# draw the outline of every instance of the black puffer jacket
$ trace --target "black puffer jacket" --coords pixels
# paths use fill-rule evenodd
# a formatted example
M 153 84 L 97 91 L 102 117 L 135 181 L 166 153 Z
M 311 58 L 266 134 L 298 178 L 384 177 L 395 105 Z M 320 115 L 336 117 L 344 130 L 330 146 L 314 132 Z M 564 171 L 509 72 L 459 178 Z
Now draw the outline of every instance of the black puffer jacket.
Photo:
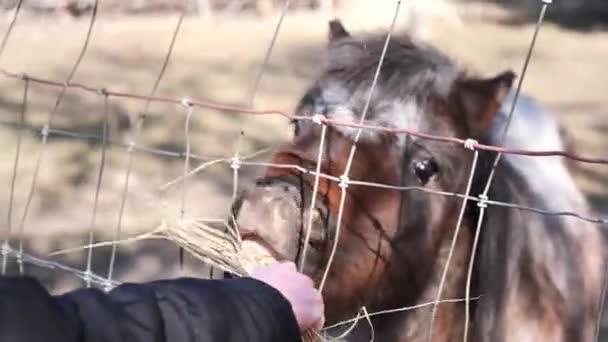
M 257 280 L 248 278 L 216 280 L 184 278 L 139 284 L 123 284 L 107 293 L 97 289 L 82 289 L 53 297 L 35 279 L 28 277 L 0 277 L 0 342 L 197 342 L 301 342 L 300 332 L 290 304 L 277 290 Z

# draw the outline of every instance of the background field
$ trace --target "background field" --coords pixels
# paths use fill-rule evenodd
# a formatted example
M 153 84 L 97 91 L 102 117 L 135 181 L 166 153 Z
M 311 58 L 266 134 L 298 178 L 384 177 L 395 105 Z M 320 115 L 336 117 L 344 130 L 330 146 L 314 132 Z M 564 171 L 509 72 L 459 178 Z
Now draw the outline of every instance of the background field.
M 590 156 L 606 156 L 608 149 L 608 96 L 606 90 L 608 75 L 608 32 L 571 30 L 550 22 L 543 26 L 523 89 L 554 110 L 572 138 L 578 152 Z M 158 90 L 158 95 L 196 98 L 241 105 L 248 103 L 257 73 L 278 18 L 272 15 L 264 18 L 249 16 L 218 17 L 212 21 L 194 16 L 185 19 L 168 68 Z M 101 149 L 99 143 L 75 139 L 52 137 L 42 164 L 39 182 L 25 226 L 26 251 L 42 256 L 51 251 L 85 244 L 89 227 Z M 105 17 L 101 11 L 92 36 L 89 49 L 73 81 L 120 91 L 148 94 L 157 75 L 178 18 L 176 13 Z M 255 107 L 291 111 L 302 92 L 313 78 L 319 54 L 325 43 L 327 17 L 301 10 L 286 17 L 255 100 Z M 61 81 L 65 79 L 82 46 L 88 22 L 86 17 L 30 16 L 19 19 L 0 62 L 1 67 L 13 72 L 25 72 L 33 76 Z M 513 25 L 475 18 L 471 15 L 458 25 L 439 20 L 434 23 L 432 39 L 440 48 L 451 53 L 464 64 L 484 74 L 492 74 L 510 68 L 519 73 L 533 32 L 533 26 L 525 23 Z M 239 151 L 242 156 L 288 141 L 292 131 L 285 118 L 271 116 L 259 117 L 195 109 L 191 125 L 192 153 L 209 159 L 228 158 L 234 154 L 240 130 L 245 132 Z M 137 152 L 123 224 L 123 238 L 152 230 L 162 218 L 178 214 L 180 201 L 179 185 L 163 193 L 159 188 L 183 173 L 183 159 Z M 149 241 L 120 246 L 114 277 L 122 281 L 140 281 L 192 274 L 207 274 L 201 264 L 189 258 L 183 272 L 177 266 L 177 248 L 165 242 Z M 223 218 L 227 212 L 233 187 L 232 171 L 226 162 L 207 167 L 188 182 L 186 212 L 188 216 Z M 24 82 L 0 76 L 0 181 L 5 190 L 0 200 L 0 218 L 7 217 L 8 197 L 17 133 L 9 124 L 18 120 Z M 99 240 L 111 239 L 116 223 L 125 173 L 126 153 L 122 146 L 109 149 L 101 192 L 96 233 Z M 141 144 L 150 147 L 179 152 L 185 150 L 184 111 L 180 106 L 152 103 L 150 116 L 146 119 Z M 103 108 L 100 96 L 69 89 L 53 123 L 53 128 L 95 135 L 101 134 Z M 28 131 L 24 135 L 16 188 L 13 226 L 17 227 L 22 214 L 40 141 L 38 135 Z M 580 165 L 576 169 L 577 180 L 600 215 L 608 215 L 608 166 Z M 143 101 L 111 99 L 110 106 L 112 121 L 111 139 L 124 144 L 130 140 L 131 119 L 145 106 Z M 31 126 L 42 126 L 46 121 L 60 89 L 30 84 L 27 121 Z M 80 286 L 82 282 L 58 271 L 26 266 L 26 272 L 42 278 L 52 291 L 60 292 Z M 103 275 L 107 273 L 110 248 L 99 248 L 94 251 L 94 272 Z M 262 169 L 245 166 L 239 173 L 239 188 L 246 187 Z M 55 258 L 80 269 L 84 268 L 84 252 Z M 343 17 L 346 26 L 361 27 L 359 18 Z M 0 30 L 5 32 L 11 12 L 6 12 Z M 270 153 L 258 155 L 255 160 L 266 160 Z M 388 15 L 383 21 L 386 28 L 391 19 Z M 2 218 L 0 228 L 7 226 Z

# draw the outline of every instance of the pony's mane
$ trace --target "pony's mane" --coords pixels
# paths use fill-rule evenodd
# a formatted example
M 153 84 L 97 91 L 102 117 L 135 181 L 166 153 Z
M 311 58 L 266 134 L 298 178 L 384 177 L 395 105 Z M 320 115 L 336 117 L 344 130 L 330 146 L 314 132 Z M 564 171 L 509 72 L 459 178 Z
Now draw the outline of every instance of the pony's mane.
M 540 209 L 555 211 L 567 211 L 580 208 L 584 201 L 583 194 L 577 187 L 567 167 L 566 162 L 563 158 L 558 156 L 546 157 L 535 157 L 504 154 L 501 158 L 528 179 L 528 186 L 534 191 L 536 198 L 541 198 Z M 503 146 L 513 149 L 557 151 L 568 149 L 562 138 L 561 128 L 554 115 L 529 96 L 520 93 Z M 508 117 L 512 104 L 515 99 L 515 91 L 511 91 L 504 101 L 493 123 L 488 142 L 492 145 L 499 145 Z
M 398 128 L 419 129 L 420 113 L 425 111 L 431 99 L 447 97 L 454 81 L 464 72 L 446 55 L 429 45 L 415 42 L 407 35 L 393 37 L 388 44 L 373 97 L 365 117 L 365 124 L 390 128 Z M 321 76 L 300 101 L 296 111 L 305 115 L 321 114 L 331 119 L 351 122 L 360 121 L 385 44 L 386 34 L 372 34 L 361 37 L 346 37 L 332 41 L 326 51 L 323 59 Z M 364 130 L 361 138 L 374 141 L 383 138 L 382 132 L 371 130 Z M 347 136 L 353 136 L 356 129 L 341 126 L 335 128 Z
M 551 305 L 564 324 L 562 333 L 566 340 L 584 340 L 582 325 L 588 317 L 584 281 L 580 272 L 581 246 L 576 236 L 580 236 L 580 230 L 588 228 L 574 218 L 546 215 L 518 209 L 491 205 L 487 207 L 476 259 L 474 289 L 486 298 L 478 304 L 476 319 L 477 333 L 491 340 L 499 337 L 501 309 L 517 303 L 509 303 L 508 292 L 515 286 L 522 286 L 532 315 L 541 315 Z M 497 168 L 488 196 L 492 200 L 533 208 L 557 211 L 585 211 L 587 207 L 581 192 L 577 189 L 562 160 L 557 157 L 547 160 L 536 157 L 504 155 Z M 507 146 L 528 149 L 542 148 L 561 149 L 562 143 L 559 138 L 558 127 L 550 114 L 537 107 L 531 107 L 532 100 L 524 97 L 522 104 L 517 107 L 506 141 Z M 482 194 L 496 153 L 481 152 L 472 195 Z M 497 143 L 502 132 L 507 114 L 506 108 L 512 104 L 507 100 L 500 112 L 486 143 Z M 469 219 L 474 229 L 480 209 L 474 204 L 469 204 Z M 535 128 L 535 140 L 523 134 L 528 124 L 543 122 Z M 493 327 L 496 336 L 492 337 L 488 327 Z
M 460 71 L 454 60 L 431 45 L 415 41 L 407 35 L 399 35 L 391 38 L 386 50 L 381 69 L 379 83 L 382 90 L 378 93 L 402 97 L 414 97 L 420 99 L 426 98 L 430 95 L 446 95 Z M 369 34 L 356 37 L 348 37 L 332 42 L 326 52 L 323 65 L 323 71 L 344 83 L 351 90 L 361 87 L 370 87 L 384 48 L 387 34 Z

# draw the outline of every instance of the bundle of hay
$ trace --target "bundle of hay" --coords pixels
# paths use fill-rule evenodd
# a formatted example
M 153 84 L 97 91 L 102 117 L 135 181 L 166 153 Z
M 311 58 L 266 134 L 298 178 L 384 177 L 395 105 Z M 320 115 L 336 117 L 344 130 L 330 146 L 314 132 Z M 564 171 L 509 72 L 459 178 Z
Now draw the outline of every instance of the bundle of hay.
M 239 276 L 248 276 L 255 265 L 268 264 L 276 261 L 273 257 L 266 253 L 255 244 L 247 241 L 243 242 L 237 231 L 227 225 L 222 228 L 213 227 L 195 219 L 181 219 L 170 222 L 164 221 L 154 234 L 158 237 L 170 240 L 188 252 L 196 258 L 207 264 Z M 316 342 L 321 340 L 320 334 L 313 330 L 308 330 L 302 336 L 304 342 Z
M 275 259 L 254 243 L 242 241 L 238 231 L 228 225 L 223 225 L 219 227 L 213 227 L 202 220 L 192 219 L 174 219 L 170 220 L 163 220 L 160 226 L 154 231 L 119 241 L 108 241 L 96 243 L 85 247 L 80 247 L 52 252 L 49 256 L 69 253 L 86 248 L 92 248 L 132 242 L 150 239 L 161 239 L 171 241 L 188 252 L 194 257 L 209 265 L 242 277 L 249 276 L 253 268 L 258 265 L 276 262 Z M 304 342 L 316 342 L 322 339 L 318 332 L 311 330 L 304 332 L 303 337 Z

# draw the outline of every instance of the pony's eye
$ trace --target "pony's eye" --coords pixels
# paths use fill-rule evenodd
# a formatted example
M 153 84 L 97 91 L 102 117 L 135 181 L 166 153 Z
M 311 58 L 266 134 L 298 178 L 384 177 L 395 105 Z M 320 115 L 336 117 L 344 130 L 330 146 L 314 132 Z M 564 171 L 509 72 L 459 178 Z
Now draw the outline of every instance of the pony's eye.
M 439 172 L 439 168 L 437 164 L 434 160 L 430 159 L 419 161 L 414 164 L 414 171 L 416 175 L 419 179 L 422 185 L 426 185 L 429 181 L 435 174 Z
M 295 137 L 297 137 L 300 133 L 300 128 L 299 124 L 297 120 L 291 120 L 290 123 L 291 124 L 293 125 L 293 132 Z

